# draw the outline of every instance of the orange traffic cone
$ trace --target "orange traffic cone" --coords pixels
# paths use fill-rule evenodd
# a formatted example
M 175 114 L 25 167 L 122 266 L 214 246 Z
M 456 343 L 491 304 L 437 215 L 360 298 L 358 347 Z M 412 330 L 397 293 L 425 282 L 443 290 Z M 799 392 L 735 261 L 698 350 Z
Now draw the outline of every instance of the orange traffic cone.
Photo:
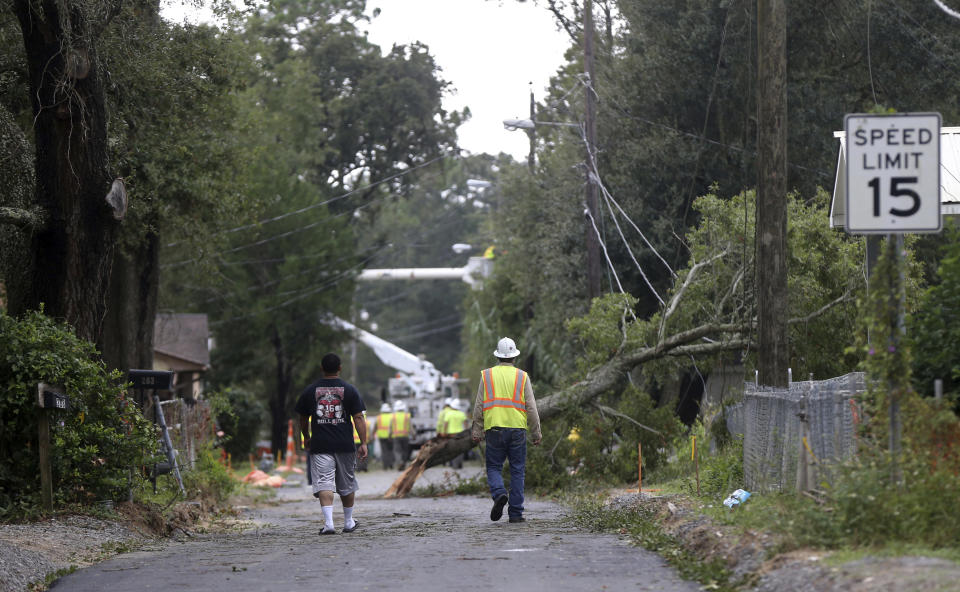
M 288 432 L 286 458 L 286 469 L 290 472 L 293 468 L 293 462 L 295 455 L 293 433 L 293 421 L 292 419 L 288 421 Z

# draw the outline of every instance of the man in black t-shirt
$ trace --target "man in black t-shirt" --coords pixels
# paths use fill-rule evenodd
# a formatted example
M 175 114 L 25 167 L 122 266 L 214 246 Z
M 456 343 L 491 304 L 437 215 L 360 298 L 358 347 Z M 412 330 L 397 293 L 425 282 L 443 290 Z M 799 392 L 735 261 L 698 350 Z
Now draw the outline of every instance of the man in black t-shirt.
M 300 430 L 309 453 L 308 457 L 313 478 L 313 494 L 320 500 L 324 518 L 324 526 L 320 534 L 336 534 L 333 519 L 334 492 L 339 494 L 344 510 L 344 534 L 356 531 L 357 523 L 353 518 L 354 495 L 358 488 L 355 473 L 357 459 L 364 460 L 367 456 L 367 429 L 363 414 L 365 407 L 361 397 L 354 386 L 340 379 L 341 361 L 337 355 L 328 352 L 322 360 L 323 377 L 306 388 L 299 396 L 295 408 L 300 417 Z M 355 445 L 353 435 L 355 425 L 362 444 Z

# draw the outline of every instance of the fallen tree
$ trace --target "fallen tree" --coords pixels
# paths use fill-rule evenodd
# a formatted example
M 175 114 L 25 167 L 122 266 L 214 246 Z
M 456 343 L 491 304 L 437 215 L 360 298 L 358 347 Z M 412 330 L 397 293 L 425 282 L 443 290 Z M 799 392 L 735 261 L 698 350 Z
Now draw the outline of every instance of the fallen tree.
M 563 409 L 587 404 L 601 394 L 614 388 L 626 379 L 627 373 L 646 362 L 670 356 L 687 357 L 729 351 L 739 351 L 747 346 L 748 340 L 740 335 L 743 327 L 738 325 L 705 325 L 692 330 L 679 333 L 652 346 L 628 350 L 622 348 L 606 363 L 591 370 L 584 379 L 575 383 L 537 401 L 540 420 L 545 421 L 560 414 Z M 426 442 L 420 449 L 417 456 L 386 492 L 385 498 L 403 497 L 407 495 L 419 477 L 430 467 L 440 465 L 472 449 L 476 445 L 472 440 L 468 429 L 452 437 L 444 438 L 436 437 Z M 706 336 L 719 333 L 733 334 L 728 340 L 703 343 L 694 343 Z
M 636 301 L 632 296 L 611 294 L 594 301 L 589 315 L 570 321 L 569 329 L 587 343 L 584 350 L 595 355 L 590 362 L 591 368 L 583 379 L 537 399 L 540 420 L 548 421 L 566 410 L 590 405 L 603 414 L 615 415 L 647 431 L 657 431 L 601 402 L 602 394 L 613 392 L 625 382 L 630 372 L 645 364 L 669 358 L 689 360 L 727 352 L 741 352 L 751 347 L 755 328 L 755 296 L 751 278 L 755 277 L 754 252 L 744 248 L 743 239 L 753 233 L 753 192 L 745 192 L 729 200 L 711 194 L 698 199 L 695 205 L 704 222 L 685 236 L 691 254 L 686 268 L 674 274 L 675 284 L 659 312 L 649 319 L 635 319 L 633 309 Z M 792 344 L 794 354 L 808 370 L 827 373 L 844 365 L 843 352 L 834 345 L 846 343 L 855 331 L 855 310 L 848 308 L 864 288 L 863 276 L 857 273 L 862 259 L 862 246 L 832 231 L 821 222 L 825 213 L 821 207 L 795 197 L 790 200 L 791 279 L 794 286 L 790 302 L 793 317 L 787 324 L 798 333 Z M 387 492 L 387 497 L 405 497 L 424 470 L 452 459 L 474 447 L 468 431 L 451 438 L 430 440 Z M 829 201 L 822 190 L 817 200 Z

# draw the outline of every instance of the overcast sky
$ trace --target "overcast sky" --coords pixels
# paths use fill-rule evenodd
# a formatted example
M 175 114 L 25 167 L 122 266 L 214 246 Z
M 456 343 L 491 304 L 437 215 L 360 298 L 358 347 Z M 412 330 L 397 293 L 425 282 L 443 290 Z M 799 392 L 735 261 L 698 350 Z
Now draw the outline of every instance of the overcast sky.
M 451 83 L 451 92 L 443 101 L 447 110 L 470 108 L 472 118 L 459 129 L 459 145 L 469 152 L 508 153 L 523 161 L 529 149 L 527 135 L 519 131 L 509 132 L 502 127 L 502 119 L 528 117 L 530 82 L 537 100 L 542 100 L 550 78 L 563 62 L 563 54 L 570 44 L 567 34 L 557 31 L 550 11 L 529 2 L 520 3 L 515 0 L 367 0 L 368 14 L 379 8 L 381 14 L 360 29 L 367 30 L 369 40 L 388 51 L 394 43 L 405 44 L 418 40 L 427 45 L 442 71 L 441 77 Z M 209 13 L 196 10 L 179 0 L 164 0 L 163 15 L 170 20 L 210 21 Z
M 529 149 L 527 134 L 518 131 L 510 132 L 503 128 L 502 119 L 529 117 L 530 82 L 537 100 L 542 100 L 550 78 L 563 62 L 563 54 L 570 44 L 566 33 L 557 31 L 551 13 L 541 6 L 508 0 L 368 0 L 368 13 L 379 6 L 381 13 L 368 27 L 368 39 L 388 50 L 394 42 L 403 44 L 418 40 L 428 45 L 442 71 L 442 77 L 452 83 L 453 92 L 443 101 L 446 109 L 460 109 L 468 105 L 473 117 L 459 129 L 459 142 L 462 148 L 475 153 L 486 152 L 493 154 L 504 151 L 523 161 Z

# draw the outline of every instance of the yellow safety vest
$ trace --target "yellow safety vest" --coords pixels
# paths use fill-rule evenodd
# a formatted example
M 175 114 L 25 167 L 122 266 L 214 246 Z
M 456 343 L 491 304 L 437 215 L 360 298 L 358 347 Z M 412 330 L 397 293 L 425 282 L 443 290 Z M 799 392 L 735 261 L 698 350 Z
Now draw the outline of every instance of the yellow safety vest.
M 463 424 L 467 417 L 465 413 L 459 410 L 450 410 L 445 417 L 445 434 L 450 435 L 458 434 L 464 430 Z
M 407 412 L 394 412 L 392 422 L 393 422 L 392 433 L 392 438 L 407 437 L 409 434 L 410 423 L 411 415 Z
M 437 423 L 437 429 L 438 435 L 446 435 L 446 423 L 445 418 L 447 414 L 452 410 L 445 406 L 438 414 Z
M 389 413 L 382 413 L 376 417 L 376 437 L 380 439 L 386 439 L 390 438 L 390 429 L 394 413 L 387 412 Z
M 356 423 L 355 419 L 351 417 L 351 421 L 353 426 L 353 431 L 354 443 L 356 444 L 360 444 L 362 443 L 358 432 Z M 364 421 L 366 421 L 365 418 Z
M 484 394 L 483 407 L 484 431 L 494 427 L 518 428 L 527 429 L 527 422 L 524 390 L 528 375 L 523 371 L 510 365 L 499 365 L 482 371 Z

